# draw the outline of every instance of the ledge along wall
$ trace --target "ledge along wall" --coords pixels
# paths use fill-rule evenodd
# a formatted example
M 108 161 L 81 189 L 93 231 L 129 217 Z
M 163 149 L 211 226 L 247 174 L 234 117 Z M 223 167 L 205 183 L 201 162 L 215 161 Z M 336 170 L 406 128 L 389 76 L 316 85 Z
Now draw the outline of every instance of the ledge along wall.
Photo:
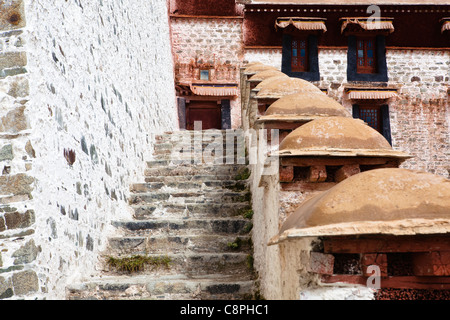
M 173 63 L 171 51 L 167 4 L 165 0 L 148 1 L 94 2 L 76 1 L 52 3 L 40 0 L 30 1 L 16 0 L 11 5 L 0 2 L 0 159 L 2 174 L 0 180 L 0 299 L 65 298 L 65 285 L 95 272 L 98 254 L 105 248 L 107 236 L 113 232 L 110 221 L 130 216 L 127 200 L 130 182 L 139 182 L 142 178 L 145 165 L 151 154 L 154 135 L 177 128 Z M 6 15 L 10 11 L 18 10 L 18 15 Z

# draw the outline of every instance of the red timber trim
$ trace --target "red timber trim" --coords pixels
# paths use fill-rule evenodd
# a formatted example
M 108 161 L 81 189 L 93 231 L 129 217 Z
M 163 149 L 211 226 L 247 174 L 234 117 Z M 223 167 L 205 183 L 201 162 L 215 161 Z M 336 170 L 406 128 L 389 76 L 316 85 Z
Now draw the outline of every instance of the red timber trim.
M 170 14 L 170 17 L 173 18 L 188 18 L 207 19 L 239 19 L 243 20 L 245 18 L 241 16 L 218 16 L 200 15 L 184 15 Z
M 328 238 L 323 240 L 324 250 L 325 253 L 353 253 L 357 254 L 362 253 L 395 253 L 445 251 L 450 251 L 450 243 L 448 235 L 437 235 L 425 236 L 416 235 L 414 236 L 394 236 L 372 237 L 361 237 L 357 239 L 342 237 Z
M 410 289 L 442 290 L 450 290 L 450 277 L 427 277 L 405 276 L 398 276 L 394 277 L 389 277 L 381 278 L 381 288 Z M 335 283 L 342 283 L 363 285 L 367 285 L 368 277 L 357 275 L 323 275 L 321 278 L 322 283 L 332 284 Z

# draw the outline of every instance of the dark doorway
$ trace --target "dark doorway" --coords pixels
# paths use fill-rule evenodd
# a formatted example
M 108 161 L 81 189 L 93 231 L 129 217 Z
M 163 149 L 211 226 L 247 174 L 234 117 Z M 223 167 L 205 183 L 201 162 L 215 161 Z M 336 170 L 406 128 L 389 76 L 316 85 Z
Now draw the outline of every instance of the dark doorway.
M 221 105 L 217 105 L 217 101 L 192 101 L 186 105 L 186 130 L 194 130 L 194 125 L 196 121 L 202 121 L 202 130 L 215 129 L 222 129 L 221 109 Z

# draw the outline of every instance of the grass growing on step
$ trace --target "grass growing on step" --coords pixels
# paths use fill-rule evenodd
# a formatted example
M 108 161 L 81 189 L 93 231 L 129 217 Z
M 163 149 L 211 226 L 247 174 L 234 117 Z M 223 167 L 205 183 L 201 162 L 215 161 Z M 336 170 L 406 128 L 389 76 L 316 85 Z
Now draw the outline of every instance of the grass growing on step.
M 249 233 L 253 228 L 253 223 L 250 222 L 246 224 L 243 230 L 243 233 Z
M 130 257 L 120 258 L 108 257 L 107 264 L 114 268 L 118 271 L 135 272 L 143 270 L 146 265 L 149 265 L 153 267 L 163 267 L 168 268 L 170 264 L 171 260 L 168 256 L 162 256 L 152 257 L 139 255 L 135 255 Z
M 251 171 L 247 168 L 243 168 L 245 169 L 240 170 L 238 174 L 236 175 L 235 180 L 246 180 L 250 177 L 251 173 Z
M 231 249 L 235 250 L 239 250 L 241 247 L 242 243 L 242 239 L 238 238 L 236 238 L 234 242 L 228 242 L 227 246 Z
M 243 191 L 247 189 L 247 185 L 243 183 L 237 183 L 237 184 L 230 186 L 225 186 L 225 188 L 236 192 Z
M 252 209 L 245 209 L 244 211 L 243 209 L 242 216 L 245 218 L 250 220 L 251 219 L 252 219 L 254 212 Z
M 253 272 L 254 272 L 254 260 L 253 255 L 249 254 L 250 255 L 247 255 L 246 263 L 248 268 Z

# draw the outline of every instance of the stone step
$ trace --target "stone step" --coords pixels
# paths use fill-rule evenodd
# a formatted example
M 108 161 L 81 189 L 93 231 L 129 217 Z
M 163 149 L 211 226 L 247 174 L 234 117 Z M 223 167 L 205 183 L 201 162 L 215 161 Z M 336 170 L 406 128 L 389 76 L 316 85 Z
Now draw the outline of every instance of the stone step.
M 217 144 L 208 144 L 202 148 L 198 148 L 198 145 L 191 144 L 185 145 L 174 143 L 161 143 L 155 145 L 154 152 L 155 155 L 160 154 L 168 154 L 172 153 L 178 155 L 185 155 L 201 153 L 205 155 L 209 155 L 220 154 L 224 155 L 228 154 L 233 155 L 231 154 L 241 153 L 245 154 L 245 148 L 241 147 L 244 145 L 235 146 L 237 145 Z
M 242 217 L 242 215 L 251 209 L 251 204 L 243 202 L 237 203 L 202 203 L 186 204 L 166 203 L 164 202 L 159 204 L 139 205 L 133 205 L 134 213 L 133 218 L 139 220 L 143 220 L 155 218 L 184 218 L 188 217 L 193 218 L 205 218 Z
M 110 276 L 80 284 L 73 285 L 68 288 L 68 299 L 73 300 L 144 300 L 146 299 L 157 300 L 234 300 L 251 299 L 255 290 L 254 281 L 242 281 L 220 275 L 214 275 L 204 278 L 189 278 L 179 275 L 178 276 L 150 277 L 146 275 L 136 276 Z
M 247 165 L 241 164 L 234 164 L 212 165 L 187 165 L 183 164 L 177 165 L 166 165 L 151 163 L 147 163 L 148 167 L 145 169 L 144 176 L 176 176 L 215 175 L 219 176 L 226 175 L 234 176 L 235 180 L 239 174 L 248 169 Z
M 142 274 L 155 275 L 184 275 L 190 277 L 207 276 L 213 274 L 219 274 L 230 276 L 235 276 L 242 280 L 251 280 L 253 276 L 253 271 L 250 259 L 251 255 L 239 252 L 234 253 L 230 252 L 224 253 L 206 253 L 184 252 L 182 253 L 150 254 L 139 256 L 130 255 L 110 256 L 106 256 L 99 258 L 103 263 L 104 268 L 103 273 L 111 275 L 125 275 L 130 274 L 130 271 L 121 270 L 107 262 L 112 258 L 116 260 L 125 259 L 129 259 L 135 257 L 140 260 L 144 258 L 155 259 L 160 259 L 166 261 L 162 264 L 144 263 L 139 270 L 131 272 L 136 275 Z
M 247 183 L 245 182 L 233 180 L 211 181 L 179 181 L 179 178 L 178 181 L 167 182 L 157 182 L 137 183 L 131 185 L 130 190 L 133 193 L 143 193 L 155 191 L 164 190 L 170 191 L 176 189 L 194 189 L 199 191 L 202 190 L 207 190 L 211 191 L 224 189 L 236 191 L 245 191 L 248 187 Z
M 121 221 L 116 221 L 112 222 L 113 226 L 120 228 L 127 232 L 136 236 L 152 234 L 153 235 L 167 235 L 168 232 L 171 235 L 190 234 L 188 235 L 205 234 L 219 234 L 246 235 L 251 229 L 251 222 L 244 218 L 227 218 L 205 219 L 161 219 L 143 220 Z
M 246 165 L 249 163 L 245 157 L 197 157 L 184 159 L 182 158 L 178 158 L 166 157 L 168 158 L 156 159 L 147 162 L 147 167 L 151 168 L 154 167 L 168 167 L 183 166 L 208 166 L 219 167 L 228 165 Z
M 151 166 L 159 165 L 162 163 L 166 163 L 169 165 L 181 164 L 196 165 L 200 164 L 207 165 L 240 164 L 244 164 L 248 163 L 248 159 L 246 158 L 245 154 L 241 154 L 233 153 L 231 155 L 226 153 L 183 153 L 164 151 L 162 152 L 154 153 L 152 160 L 149 161 Z
M 168 176 L 149 176 L 145 178 L 145 183 L 156 182 L 170 183 L 179 182 L 207 182 L 218 183 L 222 181 L 229 181 L 225 183 L 230 183 L 230 181 L 238 181 L 242 183 L 245 181 L 235 180 L 236 174 L 231 175 L 190 175 Z
M 113 255 L 137 255 L 174 253 L 191 252 L 202 253 L 233 252 L 244 252 L 249 253 L 251 250 L 251 237 L 247 235 L 243 236 L 227 235 L 184 235 L 178 236 L 165 235 L 161 236 L 137 237 L 115 237 L 109 239 L 109 252 Z
M 230 149 L 235 150 L 245 150 L 245 140 L 243 139 L 225 140 L 227 139 L 219 140 L 214 140 L 206 138 L 202 139 L 191 139 L 177 139 L 162 141 L 157 141 L 154 145 L 154 150 L 162 150 L 169 149 L 177 151 L 183 151 L 181 150 L 192 151 L 206 151 L 204 152 L 220 151 L 220 149 L 226 150 Z
M 193 190 L 190 189 L 186 190 L 180 190 L 165 192 L 132 193 L 129 198 L 129 203 L 133 205 L 138 204 L 145 204 L 163 202 L 188 204 L 189 203 L 210 203 L 241 202 L 246 202 L 250 201 L 250 192 L 246 191 L 240 192 L 235 192 L 227 190 Z
M 155 136 L 155 141 L 162 141 L 180 138 L 185 137 L 197 138 L 201 137 L 210 138 L 216 138 L 229 136 L 233 136 L 244 137 L 246 132 L 242 129 L 228 129 L 226 130 L 213 130 L 181 131 L 167 132 L 163 134 Z
M 183 130 L 171 131 L 167 131 L 162 134 L 156 135 L 156 139 L 163 137 L 162 138 L 172 135 L 192 135 L 201 133 L 204 134 L 210 134 L 225 133 L 229 132 L 230 133 L 236 132 L 237 133 L 244 132 L 244 130 L 240 128 L 235 128 L 237 129 L 214 129 L 194 130 Z

